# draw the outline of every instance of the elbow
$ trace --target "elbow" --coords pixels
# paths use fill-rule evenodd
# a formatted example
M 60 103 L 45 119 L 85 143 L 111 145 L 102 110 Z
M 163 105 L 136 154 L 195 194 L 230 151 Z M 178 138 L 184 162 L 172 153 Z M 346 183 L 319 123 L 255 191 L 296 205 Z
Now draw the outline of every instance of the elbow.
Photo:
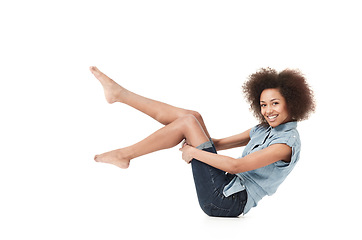
M 229 164 L 227 172 L 231 174 L 236 174 L 242 172 L 240 164 L 240 160 L 239 162 L 238 159 L 231 158 Z
M 232 169 L 228 171 L 227 172 L 234 175 L 238 173 L 240 173 L 240 172 L 233 169 Z
M 216 150 L 220 150 L 219 141 L 221 140 L 217 139 L 212 139 L 212 141 L 214 144 Z

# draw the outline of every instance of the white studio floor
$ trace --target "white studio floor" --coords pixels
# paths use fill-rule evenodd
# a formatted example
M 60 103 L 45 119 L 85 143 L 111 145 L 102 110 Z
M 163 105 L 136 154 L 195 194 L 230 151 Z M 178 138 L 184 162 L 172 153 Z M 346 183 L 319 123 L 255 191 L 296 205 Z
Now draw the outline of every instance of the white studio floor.
M 0 43 L 0 63 L 2 75 L 0 82 L 0 101 L 1 105 L 0 136 L 2 143 L 0 150 L 0 239 L 138 239 L 142 237 L 158 237 L 174 239 L 219 239 L 223 238 L 244 239 L 296 239 L 325 238 L 361 239 L 358 219 L 361 215 L 360 172 L 361 167 L 360 144 L 361 129 L 359 125 L 360 101 L 360 57 L 362 53 L 360 27 L 361 18 L 358 1 L 305 1 L 298 3 L 287 1 L 208 1 L 204 0 L 180 1 L 80 1 L 20 1 L 0 3 L 1 36 Z M 134 143 L 158 129 L 161 125 L 132 109 L 120 104 L 109 105 L 105 102 L 101 86 L 87 68 L 94 64 L 122 85 L 137 93 L 181 107 L 200 111 L 213 138 L 221 138 L 242 132 L 257 124 L 241 94 L 241 86 L 250 74 L 263 67 L 270 67 L 280 70 L 287 68 L 299 68 L 306 76 L 316 95 L 317 111 L 308 121 L 298 124 L 302 142 L 301 160 L 274 196 L 265 198 L 245 216 L 233 219 L 208 218 L 199 208 L 190 167 L 182 161 L 178 147 L 142 157 L 132 162 L 128 170 L 93 162 L 94 155 Z M 222 154 L 239 157 L 244 149 L 233 149 Z

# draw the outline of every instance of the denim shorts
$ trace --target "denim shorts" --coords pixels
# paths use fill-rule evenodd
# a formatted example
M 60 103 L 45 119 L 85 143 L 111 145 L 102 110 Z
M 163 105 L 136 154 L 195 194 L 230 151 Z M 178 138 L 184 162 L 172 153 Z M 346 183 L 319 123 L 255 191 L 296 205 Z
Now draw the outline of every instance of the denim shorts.
M 244 208 L 247 200 L 247 194 L 245 190 L 234 194 L 228 197 L 224 197 L 223 191 L 224 187 L 233 179 L 235 175 L 227 173 L 226 172 L 201 162 L 195 159 L 191 161 L 193 175 L 198 198 L 199 203 L 201 208 L 207 215 L 215 217 L 236 217 L 243 213 Z M 213 143 L 211 140 L 204 143 L 197 147 L 199 149 L 216 154 L 217 152 Z

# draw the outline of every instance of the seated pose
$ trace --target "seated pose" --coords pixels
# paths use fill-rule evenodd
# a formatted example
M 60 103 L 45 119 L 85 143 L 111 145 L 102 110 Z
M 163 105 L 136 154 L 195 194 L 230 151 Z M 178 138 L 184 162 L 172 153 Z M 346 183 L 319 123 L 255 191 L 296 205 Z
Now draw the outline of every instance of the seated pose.
M 128 168 L 131 160 L 140 156 L 160 150 L 174 147 L 184 141 L 180 149 L 184 161 L 191 164 L 197 194 L 200 206 L 207 215 L 218 217 L 236 217 L 241 214 L 245 214 L 261 200 L 264 196 L 273 194 L 298 162 L 300 151 L 300 141 L 297 129 L 297 122 L 308 118 L 310 113 L 315 110 L 314 94 L 299 71 L 287 69 L 279 73 L 270 68 L 262 69 L 251 75 L 242 88 L 247 100 L 251 105 L 251 109 L 258 120 L 260 124 L 239 134 L 221 139 L 211 139 L 202 117 L 198 112 L 179 108 L 138 95 L 119 85 L 95 67 L 90 67 L 91 71 L 103 86 L 106 99 L 109 103 L 120 102 L 128 105 L 150 116 L 165 126 L 141 141 L 132 145 L 95 156 L 95 161 L 112 164 L 124 169 Z M 223 150 L 242 146 L 246 146 L 241 158 L 235 158 L 217 154 L 217 150 Z

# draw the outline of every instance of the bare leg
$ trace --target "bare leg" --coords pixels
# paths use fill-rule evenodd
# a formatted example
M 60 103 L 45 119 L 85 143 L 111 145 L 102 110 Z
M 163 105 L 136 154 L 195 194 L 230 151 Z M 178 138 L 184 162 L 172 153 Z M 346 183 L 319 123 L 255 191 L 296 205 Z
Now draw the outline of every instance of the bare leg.
M 186 115 L 191 114 L 195 116 L 201 125 L 204 131 L 208 137 L 210 137 L 203 120 L 200 114 L 197 112 L 176 107 L 172 106 L 168 104 L 147 98 L 134 93 L 126 89 L 118 84 L 103 73 L 99 69 L 95 67 L 90 67 L 90 70 L 103 86 L 105 95 L 107 101 L 111 104 L 115 102 L 120 102 L 128 105 L 146 114 L 161 123 L 166 125 L 171 123 L 177 119 Z
M 99 155 L 95 156 L 95 161 L 113 164 L 121 168 L 128 168 L 131 159 L 156 151 L 173 147 L 180 143 L 184 139 L 186 139 L 187 143 L 193 146 L 197 146 L 209 140 L 209 139 L 197 119 L 192 115 L 185 115 L 157 131 L 143 140 L 135 144 L 125 148 L 119 149 Z

